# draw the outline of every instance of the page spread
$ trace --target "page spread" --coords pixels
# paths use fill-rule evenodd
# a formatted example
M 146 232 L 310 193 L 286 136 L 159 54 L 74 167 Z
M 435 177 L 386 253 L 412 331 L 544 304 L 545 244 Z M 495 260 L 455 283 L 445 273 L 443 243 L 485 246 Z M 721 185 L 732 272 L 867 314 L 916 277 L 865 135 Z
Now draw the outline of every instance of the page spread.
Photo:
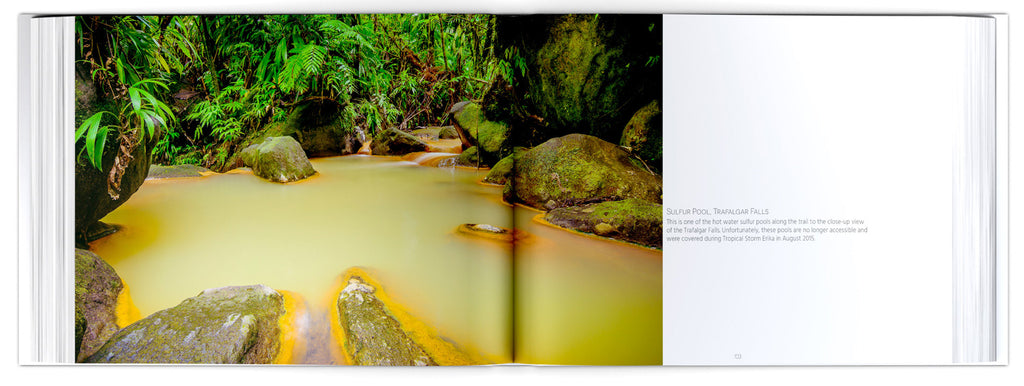
M 1005 121 L 994 108 L 1006 100 L 996 78 L 1000 19 L 984 16 L 485 14 L 107 15 L 31 18 L 27 103 L 31 107 L 22 150 L 31 160 L 22 190 L 33 192 L 22 226 L 30 229 L 22 275 L 34 305 L 22 319 L 22 361 L 28 363 L 284 364 L 417 366 L 506 364 L 563 365 L 817 365 L 1005 363 L 1005 151 Z

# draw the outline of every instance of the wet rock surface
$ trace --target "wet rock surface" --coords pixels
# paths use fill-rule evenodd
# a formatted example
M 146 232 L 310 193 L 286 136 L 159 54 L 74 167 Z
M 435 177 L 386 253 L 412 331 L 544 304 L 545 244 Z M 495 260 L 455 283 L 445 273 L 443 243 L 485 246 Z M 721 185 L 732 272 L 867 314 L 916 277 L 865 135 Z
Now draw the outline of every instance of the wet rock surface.
M 115 335 L 93 355 L 87 358 L 86 362 L 123 363 L 186 363 L 227 364 L 262 364 L 273 363 L 280 349 L 278 320 L 285 313 L 283 296 L 277 291 L 262 285 L 208 289 L 174 307 L 160 311 L 123 329 Z
M 473 167 L 482 166 L 486 166 L 481 159 L 478 148 L 479 147 L 473 146 L 460 153 L 456 160 L 456 164 L 460 166 Z
M 496 19 L 496 52 L 514 48 L 522 58 L 523 71 L 517 71 L 509 91 L 499 90 L 513 95 L 497 98 L 501 102 L 488 105 L 487 115 L 514 124 L 518 132 L 523 124 L 529 126 L 530 121 L 513 122 L 515 116 L 542 118 L 541 122 L 533 122 L 545 139 L 575 132 L 590 134 L 609 141 L 617 141 L 623 128 L 634 113 L 646 103 L 662 95 L 661 36 L 661 21 L 659 15 L 576 15 L 533 15 Z M 533 145 L 519 141 L 518 145 Z
M 75 340 L 77 348 L 76 361 L 80 362 L 95 352 L 115 334 L 120 328 L 117 324 L 117 308 L 118 298 L 124 287 L 121 279 L 109 264 L 97 255 L 87 250 L 75 249 L 75 311 L 76 315 L 75 326 L 76 331 Z
M 115 134 L 111 134 L 107 141 L 103 151 L 103 171 L 99 170 L 83 159 L 75 164 L 75 226 L 76 234 L 80 237 L 87 228 L 122 204 L 141 187 L 149 172 L 153 140 L 141 143 L 135 147 L 121 177 L 119 188 L 114 190 L 116 198 L 112 197 L 108 191 L 108 178 L 114 163 L 114 158 L 119 151 Z
M 383 130 L 375 136 L 372 142 L 372 153 L 375 155 L 403 155 L 414 152 L 424 151 L 428 151 L 428 144 L 414 135 L 402 131 L 395 128 L 391 128 Z
M 463 133 L 468 137 L 469 144 L 477 147 L 484 164 L 490 165 L 509 153 L 511 148 L 510 133 L 509 127 L 502 123 L 488 120 L 480 106 L 471 102 L 461 102 L 454 105 L 450 111 L 454 120 Z
M 445 126 L 440 128 L 438 132 L 438 139 L 456 139 L 460 137 L 456 129 L 452 126 Z
M 515 147 L 513 153 L 513 154 L 503 158 L 494 165 L 485 177 L 483 181 L 487 183 L 502 185 L 508 181 L 509 177 L 514 174 L 515 158 L 523 156 L 521 154 L 527 150 L 521 147 Z
M 634 198 L 656 203 L 661 203 L 662 185 L 661 177 L 644 168 L 641 162 L 635 159 L 627 152 L 616 145 L 592 136 L 581 134 L 571 134 L 566 136 L 555 138 L 524 152 L 515 161 L 515 176 L 506 182 L 505 198 L 537 208 L 546 209 L 574 205 L 587 201 Z
M 84 233 L 84 241 L 87 243 L 94 241 L 113 234 L 121 230 L 122 226 L 107 223 L 100 221 L 98 221 L 87 227 Z
M 241 156 L 244 164 L 252 169 L 254 174 L 269 181 L 285 183 L 301 180 L 311 176 L 316 173 L 298 142 L 290 137 L 268 137 L 262 143 L 250 146 L 243 151 Z
M 117 187 L 108 186 L 108 180 L 117 156 L 121 152 L 117 131 L 113 130 L 108 136 L 104 145 L 101 164 L 102 170 L 98 169 L 85 159 L 85 153 L 81 151 L 85 141 L 81 139 L 76 146 L 76 154 L 83 155 L 75 160 L 75 229 L 77 241 L 82 242 L 83 233 L 97 221 L 121 205 L 140 188 L 147 176 L 151 161 L 151 153 L 163 129 L 157 128 L 155 135 L 142 138 L 130 152 Z M 75 75 L 76 96 L 75 105 L 75 127 L 79 127 L 83 121 L 93 114 L 103 111 L 117 111 L 116 104 L 87 76 L 81 76 L 89 73 L 84 63 L 77 63 Z M 108 118 L 103 120 L 103 124 L 114 124 Z
M 166 166 L 153 164 L 150 168 L 146 179 L 182 178 L 185 177 L 202 177 L 204 172 L 209 172 L 209 170 L 203 167 L 196 165 L 174 165 Z
M 399 322 L 388 310 L 384 303 L 375 294 L 377 289 L 369 284 L 361 276 L 349 275 L 337 300 L 337 308 L 345 337 L 344 346 L 352 365 L 401 366 L 425 366 L 438 364 L 427 353 L 425 349 L 408 336 Z
M 636 112 L 624 128 L 619 144 L 637 156 L 656 172 L 661 170 L 663 146 L 662 139 L 662 125 L 661 110 L 656 99 Z
M 508 242 L 524 239 L 527 235 L 524 231 L 509 229 L 488 224 L 461 224 L 455 230 L 460 234 L 480 238 Z
M 562 227 L 578 231 L 631 242 L 650 247 L 662 248 L 662 206 L 638 199 L 627 199 L 618 201 L 612 201 L 568 207 L 557 208 L 550 211 L 543 217 L 547 222 Z

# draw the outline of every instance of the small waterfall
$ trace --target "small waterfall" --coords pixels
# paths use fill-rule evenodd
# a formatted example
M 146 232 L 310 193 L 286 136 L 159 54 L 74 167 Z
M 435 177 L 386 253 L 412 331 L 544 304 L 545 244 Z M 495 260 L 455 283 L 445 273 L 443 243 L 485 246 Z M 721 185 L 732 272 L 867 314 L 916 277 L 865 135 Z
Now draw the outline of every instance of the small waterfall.
M 414 152 L 406 155 L 402 157 L 403 160 L 415 163 L 422 166 L 435 167 L 453 167 L 459 154 L 439 152 Z
M 357 135 L 359 142 L 362 144 L 360 148 L 357 152 L 357 154 L 372 155 L 371 145 L 372 139 L 368 137 L 364 129 L 357 125 L 354 129 Z

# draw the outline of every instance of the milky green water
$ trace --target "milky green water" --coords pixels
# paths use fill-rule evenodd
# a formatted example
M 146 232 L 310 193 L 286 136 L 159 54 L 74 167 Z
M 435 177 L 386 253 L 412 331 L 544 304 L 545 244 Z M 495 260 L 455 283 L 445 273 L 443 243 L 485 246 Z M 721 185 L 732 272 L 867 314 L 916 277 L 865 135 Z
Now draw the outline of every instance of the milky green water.
M 492 240 L 475 239 L 453 232 L 460 223 L 483 223 L 512 228 L 514 211 L 500 202 L 501 188 L 477 184 L 485 173 L 470 170 L 433 168 L 385 157 L 347 156 L 311 160 L 319 175 L 294 184 L 272 184 L 243 171 L 202 177 L 147 181 L 129 201 L 102 220 L 123 226 L 122 231 L 92 244 L 93 250 L 111 264 L 130 288 L 132 298 L 143 316 L 173 306 L 209 287 L 261 284 L 299 294 L 313 311 L 326 308 L 336 290 L 336 279 L 349 267 L 363 267 L 372 273 L 392 299 L 461 349 L 496 363 L 511 361 L 513 321 L 512 245 Z M 516 244 L 516 362 L 528 363 L 661 364 L 661 265 L 659 252 L 582 236 L 526 221 L 534 212 L 514 216 L 520 228 L 533 234 L 529 242 Z M 327 336 L 314 331 L 309 336 Z

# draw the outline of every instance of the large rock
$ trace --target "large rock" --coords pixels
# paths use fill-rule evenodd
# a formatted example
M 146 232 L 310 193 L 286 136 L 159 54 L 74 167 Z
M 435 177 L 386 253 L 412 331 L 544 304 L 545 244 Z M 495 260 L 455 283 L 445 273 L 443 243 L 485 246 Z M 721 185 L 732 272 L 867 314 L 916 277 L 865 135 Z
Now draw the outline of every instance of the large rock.
M 438 139 L 456 139 L 460 138 L 458 133 L 456 129 L 452 126 L 445 126 L 440 128 L 438 132 Z
M 290 136 L 297 139 L 308 158 L 354 154 L 359 150 L 362 141 L 355 128 L 354 117 L 355 113 L 350 105 L 341 106 L 337 102 L 330 101 L 310 102 L 297 105 L 284 121 L 270 124 L 264 130 L 267 136 Z
M 122 327 L 118 323 L 118 312 L 119 300 L 124 290 L 123 282 L 110 265 L 93 253 L 82 249 L 75 249 L 75 293 L 76 333 L 75 337 L 76 347 L 76 361 L 80 362 L 91 355 Z M 121 298 L 122 307 L 129 306 L 127 298 Z
M 196 165 L 185 164 L 183 165 L 172 165 L 166 166 L 154 164 L 150 166 L 147 179 L 181 178 L 190 177 L 202 177 L 204 172 L 209 172 L 209 170 L 203 167 Z
M 394 128 L 388 128 L 380 132 L 373 138 L 372 147 L 372 153 L 375 155 L 403 155 L 414 152 L 424 151 L 428 151 L 428 144 L 420 139 L 413 135 Z
M 505 199 L 510 202 L 514 201 L 538 208 L 550 209 L 590 202 L 635 198 L 657 203 L 661 203 L 662 185 L 661 177 L 645 169 L 641 163 L 620 147 L 592 136 L 580 134 L 571 134 L 566 136 L 552 139 L 525 152 L 515 160 L 514 178 L 509 179 L 506 184 Z
M 292 137 L 268 137 L 261 144 L 248 146 L 241 154 L 244 164 L 252 169 L 255 175 L 270 181 L 283 183 L 300 180 L 311 176 L 316 173 L 298 142 Z
M 470 102 L 459 102 L 452 107 L 451 112 L 457 129 L 462 131 L 468 139 L 470 144 L 478 148 L 484 163 L 490 165 L 510 153 L 510 128 L 505 124 L 488 120 L 478 104 Z
M 514 87 L 495 85 L 484 99 L 489 117 L 514 124 L 518 133 L 521 125 L 529 126 L 530 121 L 514 122 L 511 117 L 536 118 L 535 123 L 548 133 L 546 139 L 574 132 L 594 135 L 611 142 L 617 142 L 623 128 L 635 112 L 651 100 L 660 98 L 662 91 L 662 32 L 660 15 L 602 15 L 551 15 L 501 16 L 496 19 L 496 52 L 516 52 L 518 66 L 511 83 Z M 512 92 L 512 96 L 495 95 Z M 521 142 L 516 145 L 533 145 Z
M 262 285 L 227 287 L 205 290 L 197 296 L 187 299 L 177 306 L 157 312 L 123 329 L 115 335 L 93 355 L 87 358 L 86 362 L 123 363 L 263 364 L 273 363 L 281 347 L 279 318 L 286 313 L 283 295 L 270 288 Z
M 118 189 L 113 189 L 114 197 L 108 191 L 108 180 L 115 157 L 119 152 L 117 144 L 117 135 L 112 133 L 108 137 L 103 153 L 102 170 L 97 169 L 81 156 L 75 166 L 75 225 L 76 235 L 79 240 L 83 239 L 83 233 L 96 222 L 121 205 L 142 186 L 148 174 L 151 158 L 150 151 L 155 141 L 145 141 L 136 146 L 121 177 Z
M 663 147 L 662 140 L 662 124 L 661 111 L 657 100 L 651 102 L 636 112 L 627 124 L 622 133 L 619 144 L 629 150 L 640 158 L 654 170 L 660 172 L 661 168 Z
M 477 146 L 473 146 L 460 153 L 456 159 L 456 164 L 462 166 L 470 167 L 487 166 L 480 157 L 479 151 Z
M 96 168 L 86 160 L 86 152 L 82 151 L 85 144 L 84 138 L 77 142 L 75 152 L 81 156 L 76 159 L 75 172 L 75 230 L 78 241 L 84 241 L 82 235 L 89 227 L 125 202 L 145 181 L 151 161 L 151 152 L 162 130 L 158 129 L 155 136 L 146 136 L 133 150 L 121 177 L 117 189 L 108 189 L 108 181 L 115 158 L 119 153 L 119 143 L 117 131 L 108 134 L 103 151 L 102 170 Z M 117 111 L 117 106 L 104 97 L 93 81 L 80 75 L 87 72 L 76 71 L 76 90 L 75 123 L 77 128 L 87 118 L 100 111 Z M 112 121 L 109 114 L 105 114 L 102 123 L 106 125 L 117 123 Z
M 485 177 L 483 181 L 487 183 L 501 185 L 505 184 L 514 173 L 515 159 L 522 156 L 526 149 L 521 147 L 515 147 L 512 155 L 507 156 L 496 163 L 494 165 Z
M 421 345 L 416 342 L 404 331 L 400 322 L 391 314 L 386 306 L 376 295 L 377 289 L 359 276 L 349 274 L 337 301 L 337 308 L 342 329 L 344 333 L 346 355 L 353 365 L 412 366 L 438 365 L 435 361 Z
M 596 203 L 570 207 L 557 208 L 550 211 L 543 218 L 550 223 L 562 227 L 579 231 L 636 243 L 650 247 L 662 248 L 662 206 L 642 200 L 630 198 L 625 200 Z
M 230 155 L 222 160 L 216 160 L 210 167 L 213 171 L 224 172 L 245 165 L 240 154 L 250 146 L 259 144 L 269 137 L 289 136 L 297 140 L 308 158 L 357 154 L 367 139 L 361 128 L 355 125 L 354 120 L 355 113 L 351 105 L 340 105 L 336 102 L 324 100 L 302 103 L 296 106 L 283 121 L 269 123 L 260 129 L 249 134 L 237 144 L 226 142 L 219 145 L 217 150 Z

